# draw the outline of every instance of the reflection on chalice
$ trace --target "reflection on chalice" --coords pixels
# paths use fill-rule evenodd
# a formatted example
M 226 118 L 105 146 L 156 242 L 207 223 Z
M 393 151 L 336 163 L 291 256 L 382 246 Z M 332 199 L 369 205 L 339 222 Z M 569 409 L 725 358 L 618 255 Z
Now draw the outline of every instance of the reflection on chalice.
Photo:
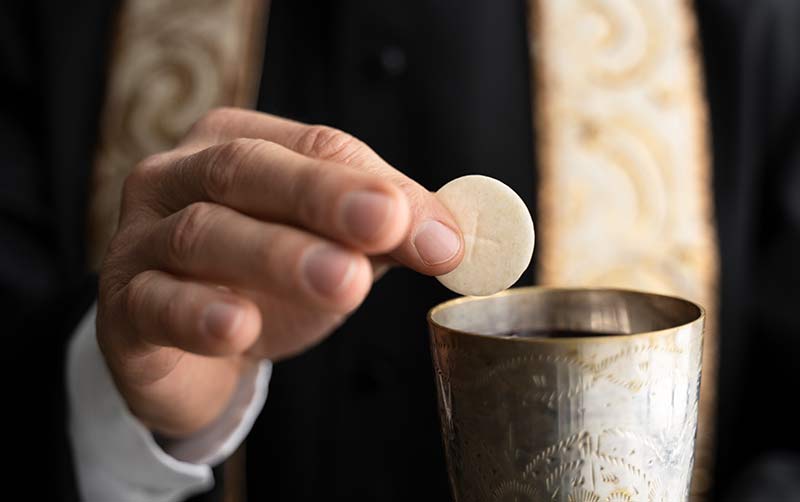
M 429 315 L 443 435 L 454 497 L 457 502 L 526 501 L 600 502 L 643 501 L 671 502 L 688 499 L 697 419 L 704 313 L 701 307 L 682 299 L 623 290 L 522 288 L 485 298 L 462 298 L 435 307 Z

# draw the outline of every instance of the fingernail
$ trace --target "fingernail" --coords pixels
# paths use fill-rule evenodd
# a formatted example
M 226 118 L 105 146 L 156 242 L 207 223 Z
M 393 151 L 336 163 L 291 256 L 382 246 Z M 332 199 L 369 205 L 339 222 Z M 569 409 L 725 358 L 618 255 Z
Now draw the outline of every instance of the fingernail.
M 329 245 L 320 245 L 312 249 L 304 259 L 303 270 L 308 282 L 317 293 L 324 296 L 330 296 L 347 286 L 352 278 L 354 269 L 354 260 L 352 255 L 345 251 Z
M 376 239 L 381 229 L 385 227 L 394 205 L 394 200 L 389 196 L 380 192 L 368 191 L 354 191 L 345 195 L 342 205 L 344 223 L 347 230 L 353 237 L 362 242 L 370 242 Z
M 457 254 L 461 246 L 461 242 L 457 234 L 449 227 L 437 221 L 429 220 L 420 225 L 417 229 L 413 242 L 418 253 L 424 262 L 429 265 L 435 265 L 449 261 Z
M 206 307 L 202 317 L 203 321 L 203 326 L 206 334 L 222 338 L 227 336 L 234 331 L 241 319 L 242 309 L 235 305 L 221 302 L 211 304 Z

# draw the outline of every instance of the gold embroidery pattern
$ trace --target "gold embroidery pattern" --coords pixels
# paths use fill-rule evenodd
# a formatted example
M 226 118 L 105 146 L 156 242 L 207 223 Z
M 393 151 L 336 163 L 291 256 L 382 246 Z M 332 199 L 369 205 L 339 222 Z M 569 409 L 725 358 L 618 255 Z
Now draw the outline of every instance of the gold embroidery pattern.
M 124 179 L 137 162 L 148 155 L 171 148 L 196 120 L 213 107 L 224 105 L 250 106 L 258 79 L 263 39 L 262 16 L 266 2 L 255 0 L 128 0 L 121 9 L 100 130 L 100 145 L 96 154 L 89 222 L 92 265 L 98 266 L 117 224 L 121 189 Z
M 626 287 L 683 296 L 705 305 L 711 325 L 706 340 L 696 464 L 693 491 L 699 493 L 708 489 L 713 433 L 717 353 L 713 319 L 716 308 L 717 256 L 713 222 L 706 114 L 696 43 L 696 30 L 690 2 L 667 0 L 640 1 L 630 0 L 539 0 L 531 3 L 531 52 L 535 65 L 540 163 L 539 249 L 542 284 Z

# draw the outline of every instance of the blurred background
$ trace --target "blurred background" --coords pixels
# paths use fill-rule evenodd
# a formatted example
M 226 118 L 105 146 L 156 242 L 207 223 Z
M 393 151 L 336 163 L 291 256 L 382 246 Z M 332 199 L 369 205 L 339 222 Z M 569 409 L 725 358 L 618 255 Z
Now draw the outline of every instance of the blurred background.
M 87 0 L 79 3 L 4 0 L 0 5 L 0 310 L 4 345 L 1 358 L 5 426 L 3 490 L 21 489 L 49 500 L 75 500 L 74 477 L 65 427 L 64 347 L 77 321 L 95 299 L 96 277 L 92 267 L 93 221 L 114 221 L 115 207 L 92 202 L 99 182 L 93 173 L 99 157 L 124 164 L 151 149 L 168 148 L 185 125 L 187 108 L 250 100 L 258 109 L 308 122 L 332 125 L 360 137 L 387 160 L 432 190 L 458 175 L 481 172 L 508 182 L 535 210 L 538 190 L 534 79 L 529 50 L 529 5 L 523 0 L 503 2 L 460 1 L 274 0 L 269 5 L 208 0 L 165 2 Z M 800 389 L 800 2 L 793 0 L 700 0 L 688 3 L 697 17 L 705 97 L 709 108 L 713 196 L 720 263 L 716 443 L 710 492 L 712 500 L 800 501 L 800 433 L 795 403 Z M 250 436 L 240 477 L 217 470 L 218 485 L 207 500 L 221 500 L 226 485 L 247 477 L 246 492 L 251 500 L 314 500 L 327 496 L 357 500 L 398 500 L 418 495 L 425 485 L 433 501 L 448 497 L 424 324 L 425 309 L 450 295 L 431 280 L 397 270 L 380 282 L 362 310 L 335 336 L 310 352 L 277 366 L 268 405 Z M 253 84 L 233 88 L 225 78 L 205 80 L 203 69 L 218 66 Z M 146 40 L 123 70 L 125 40 Z M 166 47 L 185 65 L 161 67 L 157 55 Z M 217 29 L 237 33 L 236 26 L 257 37 L 253 40 L 215 35 Z M 136 98 L 117 110 L 113 97 L 129 88 Z M 206 36 L 223 42 L 216 50 L 194 53 Z M 629 1 L 596 1 L 598 8 L 627 10 Z M 388 316 L 397 321 L 376 336 L 372 327 Z M 168 71 L 170 87 L 147 86 Z M 522 282 L 536 281 L 536 262 Z M 185 25 L 195 26 L 190 36 L 180 37 Z M 109 108 L 125 121 L 109 119 Z

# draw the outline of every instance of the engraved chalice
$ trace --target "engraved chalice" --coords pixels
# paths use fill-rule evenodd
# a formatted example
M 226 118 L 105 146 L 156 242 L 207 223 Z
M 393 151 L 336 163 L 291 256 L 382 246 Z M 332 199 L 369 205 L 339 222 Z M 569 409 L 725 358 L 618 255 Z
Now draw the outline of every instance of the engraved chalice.
M 671 502 L 688 500 L 697 421 L 704 313 L 701 307 L 684 299 L 625 290 L 603 289 L 557 289 L 532 287 L 515 289 L 490 297 L 465 297 L 438 305 L 428 313 L 442 429 L 452 489 L 456 502 L 527 501 L 594 502 Z

